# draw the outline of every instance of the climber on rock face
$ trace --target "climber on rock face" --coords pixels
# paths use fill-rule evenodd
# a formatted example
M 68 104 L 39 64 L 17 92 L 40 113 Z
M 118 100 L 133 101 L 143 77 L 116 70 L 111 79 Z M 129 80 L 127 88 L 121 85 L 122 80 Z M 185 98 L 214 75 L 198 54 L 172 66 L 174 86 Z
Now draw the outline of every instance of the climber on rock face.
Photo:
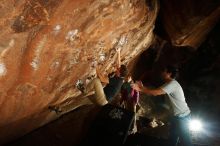
M 108 75 L 109 76 L 103 75 L 103 73 L 97 68 L 96 67 L 97 78 L 93 79 L 85 88 L 82 82 L 81 83 L 76 85 L 77 88 L 84 94 L 86 94 L 91 91 L 95 91 L 95 92 L 94 96 L 90 98 L 91 101 L 98 105 L 102 106 L 108 103 L 109 99 L 110 100 L 117 95 L 120 91 L 122 85 L 124 81 L 124 77 L 127 75 L 128 71 L 126 66 L 125 65 L 121 65 L 120 54 L 121 49 L 119 48 L 116 49 L 117 53 L 117 67 L 116 71 Z M 105 87 L 103 89 L 103 83 Z
M 116 49 L 117 55 L 117 60 L 116 67 L 116 71 L 107 75 L 103 74 L 103 72 L 98 68 L 96 68 L 96 70 L 97 78 L 95 78 L 86 86 L 83 85 L 85 84 L 81 81 L 83 80 L 78 80 L 76 84 L 77 89 L 78 89 L 82 92 L 84 96 L 87 96 L 87 94 L 93 91 L 96 93 L 92 96 L 88 96 L 88 97 L 91 101 L 97 105 L 102 106 L 106 104 L 116 96 L 120 91 L 122 85 L 124 81 L 124 78 L 127 74 L 128 73 L 127 68 L 125 65 L 121 65 L 120 53 L 121 49 L 119 48 Z M 49 106 L 50 111 L 54 111 L 58 114 L 62 114 L 60 113 L 65 112 L 65 109 L 63 112 L 63 107 L 64 109 L 66 108 L 59 105 L 57 106 Z

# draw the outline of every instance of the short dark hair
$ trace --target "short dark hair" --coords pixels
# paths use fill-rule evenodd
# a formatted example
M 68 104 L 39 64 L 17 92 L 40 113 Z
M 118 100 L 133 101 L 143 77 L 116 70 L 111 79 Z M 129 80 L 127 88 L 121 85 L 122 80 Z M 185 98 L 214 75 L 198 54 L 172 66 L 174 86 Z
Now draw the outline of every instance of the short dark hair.
M 169 73 L 171 73 L 171 78 L 176 78 L 178 74 L 179 71 L 177 67 L 175 66 L 169 65 L 167 66 L 166 67 L 166 71 Z
M 120 76 L 123 77 L 127 76 L 128 72 L 128 70 L 126 66 L 125 65 L 121 65 L 120 68 Z

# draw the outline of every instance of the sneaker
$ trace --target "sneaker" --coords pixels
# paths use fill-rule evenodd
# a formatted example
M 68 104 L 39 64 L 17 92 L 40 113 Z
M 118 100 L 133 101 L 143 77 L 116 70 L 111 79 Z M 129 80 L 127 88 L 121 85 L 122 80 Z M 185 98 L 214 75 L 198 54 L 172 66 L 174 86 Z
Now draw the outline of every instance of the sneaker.
M 47 107 L 52 111 L 55 111 L 57 113 L 55 114 L 59 114 L 63 111 L 62 110 L 60 107 L 56 106 L 51 106 Z
M 77 89 L 81 91 L 83 93 L 85 93 L 85 89 L 84 84 L 82 81 L 83 80 L 78 79 L 80 80 L 77 80 L 76 85 Z
M 153 128 L 158 127 L 158 123 L 157 123 L 155 118 L 153 118 L 151 122 L 150 121 L 149 126 Z
M 159 126 L 161 126 L 166 125 L 161 121 L 156 121 L 158 125 Z

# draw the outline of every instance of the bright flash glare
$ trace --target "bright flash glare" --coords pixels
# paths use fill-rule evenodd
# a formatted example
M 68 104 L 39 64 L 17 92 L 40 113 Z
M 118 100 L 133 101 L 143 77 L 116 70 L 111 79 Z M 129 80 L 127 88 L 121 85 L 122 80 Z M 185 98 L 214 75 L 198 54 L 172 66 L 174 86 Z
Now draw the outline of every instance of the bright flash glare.
M 202 127 L 202 125 L 201 121 L 197 120 L 191 120 L 189 124 L 189 128 L 191 131 L 195 131 L 196 132 L 201 131 Z

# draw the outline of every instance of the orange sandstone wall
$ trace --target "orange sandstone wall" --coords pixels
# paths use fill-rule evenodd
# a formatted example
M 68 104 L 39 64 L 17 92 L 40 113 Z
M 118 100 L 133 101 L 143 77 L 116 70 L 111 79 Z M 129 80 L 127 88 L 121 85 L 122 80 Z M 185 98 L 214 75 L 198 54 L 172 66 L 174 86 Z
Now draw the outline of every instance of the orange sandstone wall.
M 75 83 L 79 78 L 85 80 L 94 74 L 94 67 L 101 64 L 103 72 L 109 72 L 113 70 L 113 66 L 116 60 L 116 56 L 115 47 L 122 47 L 121 55 L 122 63 L 126 64 L 143 51 L 150 45 L 154 37 L 153 33 L 154 25 L 159 6 L 157 1 L 133 0 L 47 0 L 1 0 L 0 5 L 0 118 L 0 143 L 5 143 L 18 137 L 57 118 L 56 115 L 48 110 L 48 106 L 59 104 L 69 99 L 75 102 L 77 106 L 85 103 L 85 99 L 77 97 L 80 93 L 75 87 Z

